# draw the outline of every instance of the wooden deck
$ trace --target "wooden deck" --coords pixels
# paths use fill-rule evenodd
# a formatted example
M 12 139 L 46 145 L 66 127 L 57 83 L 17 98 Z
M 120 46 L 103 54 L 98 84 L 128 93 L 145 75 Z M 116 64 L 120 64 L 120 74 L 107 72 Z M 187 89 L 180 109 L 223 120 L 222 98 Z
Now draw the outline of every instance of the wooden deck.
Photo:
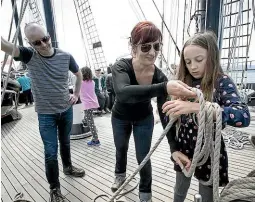
M 39 134 L 38 127 L 37 117 L 33 107 L 24 109 L 20 110 L 23 116 L 21 120 L 2 125 L 2 136 L 1 159 L 2 163 L 1 170 L 1 198 L 2 202 L 10 202 L 17 192 L 23 192 L 28 200 L 39 202 L 49 201 L 49 187 L 45 175 L 43 145 Z M 102 145 L 96 148 L 91 147 L 87 147 L 86 143 L 89 139 L 75 140 L 71 142 L 72 161 L 74 165 L 85 169 L 86 173 L 85 178 L 71 178 L 64 175 L 62 171 L 62 164 L 59 157 L 60 173 L 60 179 L 62 192 L 70 202 L 91 202 L 99 194 L 112 194 L 110 188 L 112 182 L 115 162 L 115 149 L 113 141 L 110 119 L 110 115 L 105 115 L 107 116 L 94 118 L 98 127 L 100 140 Z M 173 189 L 175 181 L 175 173 L 172 168 L 174 166 L 170 160 L 170 153 L 168 144 L 165 138 L 159 147 L 152 157 L 153 179 L 153 202 L 171 202 L 173 197 Z M 246 146 L 243 150 L 236 150 L 228 149 L 229 159 L 229 169 L 230 179 L 233 179 L 245 176 L 255 167 L 254 163 L 255 151 L 250 146 Z M 129 147 L 127 173 L 130 174 L 137 166 L 135 155 L 135 151 L 133 138 L 131 138 Z M 193 179 L 186 201 L 193 201 L 193 196 L 197 191 L 197 181 Z M 137 193 L 138 189 L 124 197 L 126 201 L 138 201 Z M 161 125 L 157 124 L 154 131 L 153 144 L 162 131 Z

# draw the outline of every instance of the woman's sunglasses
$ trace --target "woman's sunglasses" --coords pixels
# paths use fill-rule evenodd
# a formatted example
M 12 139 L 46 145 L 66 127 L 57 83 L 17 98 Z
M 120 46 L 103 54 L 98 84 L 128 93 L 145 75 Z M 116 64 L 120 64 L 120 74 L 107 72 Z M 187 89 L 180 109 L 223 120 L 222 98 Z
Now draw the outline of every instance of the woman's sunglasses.
M 155 43 L 153 44 L 141 44 L 141 51 L 145 53 L 150 51 L 152 47 L 153 47 L 155 51 L 160 51 L 162 44 L 163 43 Z
M 39 46 L 43 43 L 41 42 L 45 43 L 49 42 L 50 38 L 50 36 L 46 36 L 41 39 L 42 40 L 37 40 L 33 42 L 30 42 L 35 46 Z

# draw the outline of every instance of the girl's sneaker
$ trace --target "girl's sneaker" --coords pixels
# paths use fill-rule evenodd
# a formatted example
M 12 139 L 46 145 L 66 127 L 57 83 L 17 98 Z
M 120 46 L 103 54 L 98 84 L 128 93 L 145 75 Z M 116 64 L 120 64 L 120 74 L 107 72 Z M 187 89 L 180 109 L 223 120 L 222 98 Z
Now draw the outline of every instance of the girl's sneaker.
M 86 143 L 88 144 L 86 145 L 91 146 L 99 146 L 100 145 L 100 141 L 98 140 L 94 141 L 96 140 L 92 140 Z

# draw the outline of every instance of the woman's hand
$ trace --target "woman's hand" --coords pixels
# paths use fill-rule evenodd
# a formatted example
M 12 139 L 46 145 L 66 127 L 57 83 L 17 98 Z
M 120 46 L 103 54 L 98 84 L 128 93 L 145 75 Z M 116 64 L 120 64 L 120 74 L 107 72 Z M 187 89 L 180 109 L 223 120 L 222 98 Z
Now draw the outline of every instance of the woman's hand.
M 163 106 L 162 105 L 163 113 L 166 113 L 167 116 L 171 115 L 179 115 L 193 113 L 198 113 L 200 108 L 199 103 L 196 103 L 187 101 L 177 100 L 172 100 L 174 101 L 169 101 L 165 102 Z
M 188 171 L 191 165 L 191 162 L 187 156 L 182 153 L 178 151 L 172 153 L 172 157 L 176 163 L 180 166 L 183 171 L 184 167 L 185 165 L 185 169 Z
M 168 81 L 167 86 L 167 91 L 169 95 L 172 95 L 178 97 L 196 97 L 196 94 L 190 90 L 191 88 L 191 87 L 184 83 L 178 80 L 170 80 L 172 81 Z

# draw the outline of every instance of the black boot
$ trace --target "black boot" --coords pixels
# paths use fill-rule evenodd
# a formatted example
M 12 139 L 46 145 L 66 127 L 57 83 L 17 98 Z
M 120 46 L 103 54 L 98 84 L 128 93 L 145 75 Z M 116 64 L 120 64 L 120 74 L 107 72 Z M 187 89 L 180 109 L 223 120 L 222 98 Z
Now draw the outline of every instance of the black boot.
M 70 175 L 76 177 L 83 177 L 85 175 L 85 171 L 83 169 L 74 167 L 75 166 L 70 166 L 68 167 L 63 169 L 64 174 L 66 175 Z
M 50 202 L 66 202 L 68 201 L 64 199 L 66 198 L 61 194 L 61 192 L 59 188 L 53 188 L 55 189 L 51 189 L 50 194 Z

